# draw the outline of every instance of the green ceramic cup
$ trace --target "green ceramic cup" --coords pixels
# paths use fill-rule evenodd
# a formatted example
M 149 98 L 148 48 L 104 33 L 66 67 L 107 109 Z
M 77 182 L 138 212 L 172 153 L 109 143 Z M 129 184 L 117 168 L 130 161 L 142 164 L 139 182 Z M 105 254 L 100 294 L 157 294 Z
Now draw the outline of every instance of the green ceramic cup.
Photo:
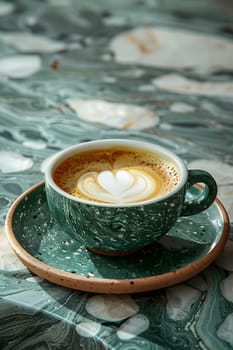
M 168 232 L 180 216 L 194 215 L 203 211 L 209 207 L 216 198 L 217 190 L 216 182 L 210 174 L 203 170 L 188 170 L 184 162 L 176 155 L 170 151 L 155 144 L 135 140 L 115 139 L 109 139 L 83 143 L 73 146 L 58 153 L 53 157 L 46 170 L 45 175 L 47 202 L 52 216 L 60 228 L 73 238 L 83 244 L 89 249 L 97 253 L 109 255 L 120 255 L 129 254 L 159 239 Z M 168 160 L 174 165 L 179 174 L 179 180 L 176 186 L 168 192 L 150 199 L 133 203 L 102 203 L 73 196 L 64 191 L 55 183 L 54 172 L 57 166 L 72 156 L 85 152 L 90 152 L 98 150 L 104 150 L 119 148 L 131 148 L 158 156 Z M 199 183 L 203 184 L 203 190 L 191 202 L 187 200 L 187 193 L 191 187 Z

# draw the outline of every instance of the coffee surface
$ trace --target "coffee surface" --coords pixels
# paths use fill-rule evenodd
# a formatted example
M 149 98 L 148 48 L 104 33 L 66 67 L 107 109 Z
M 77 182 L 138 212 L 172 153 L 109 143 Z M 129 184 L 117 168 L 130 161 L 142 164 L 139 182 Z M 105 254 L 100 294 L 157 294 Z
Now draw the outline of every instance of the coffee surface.
M 142 202 L 155 198 L 170 192 L 176 187 L 179 181 L 179 171 L 176 165 L 169 160 L 158 155 L 149 152 L 131 149 L 112 148 L 107 150 L 98 150 L 82 152 L 67 159 L 57 166 L 54 172 L 53 177 L 55 182 L 61 189 L 74 196 L 82 199 L 100 203 L 123 204 L 127 204 Z

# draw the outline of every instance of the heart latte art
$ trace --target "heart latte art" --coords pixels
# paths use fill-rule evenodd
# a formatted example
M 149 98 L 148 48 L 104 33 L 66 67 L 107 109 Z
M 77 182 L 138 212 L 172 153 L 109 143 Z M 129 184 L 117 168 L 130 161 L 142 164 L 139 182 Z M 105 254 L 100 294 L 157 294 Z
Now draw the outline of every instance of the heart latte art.
M 143 151 L 125 148 L 115 148 L 108 150 L 98 150 L 82 152 L 67 159 L 57 166 L 54 172 L 53 177 L 56 184 L 63 190 L 71 195 L 87 201 L 110 204 L 129 204 L 147 201 L 165 194 L 173 190 L 179 181 L 179 172 L 176 166 L 171 161 L 153 153 L 143 152 Z
M 78 181 L 77 185 L 80 191 L 85 197 L 96 199 L 96 200 L 111 203 L 131 203 L 145 200 L 149 197 L 154 193 L 157 186 L 154 178 L 144 171 L 136 169 L 130 169 L 128 170 L 115 170 L 111 171 L 107 170 L 99 173 L 95 172 L 89 172 L 81 176 Z

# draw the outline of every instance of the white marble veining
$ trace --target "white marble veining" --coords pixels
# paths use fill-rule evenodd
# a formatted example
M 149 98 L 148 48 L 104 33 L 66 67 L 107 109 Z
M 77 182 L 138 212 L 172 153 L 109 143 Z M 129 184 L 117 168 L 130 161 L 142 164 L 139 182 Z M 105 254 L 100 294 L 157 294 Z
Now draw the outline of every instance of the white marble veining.
M 12 271 L 16 270 L 25 269 L 25 267 L 17 257 L 16 255 L 10 246 L 7 239 L 4 228 L 1 228 L 0 231 L 0 270 Z
M 66 44 L 61 41 L 53 40 L 45 36 L 28 33 L 16 32 L 0 32 L 0 42 L 3 42 L 4 44 L 12 46 L 16 48 L 21 52 L 28 53 L 34 53 L 32 52 L 41 53 L 47 53 L 58 52 L 66 49 Z
M 188 315 L 190 311 L 193 304 L 199 299 L 200 295 L 200 291 L 196 289 L 184 284 L 180 284 L 173 287 L 167 288 L 166 292 L 167 300 L 167 305 L 166 305 L 168 316 L 175 321 L 177 320 L 181 320 L 185 319 Z
M 80 323 L 76 325 L 76 330 L 79 335 L 86 338 L 92 337 L 96 336 L 99 331 L 101 327 L 101 324 L 97 322 L 93 321 L 87 321 L 83 322 L 80 322 Z
M 182 113 L 186 114 L 187 113 L 191 113 L 195 111 L 196 109 L 195 107 L 189 104 L 182 102 L 177 102 L 173 103 L 170 107 L 170 110 L 173 112 L 178 113 Z
M 117 321 L 123 320 L 130 317 L 134 315 L 138 312 L 139 308 L 138 306 L 130 296 L 126 295 L 103 295 L 99 294 L 101 295 L 96 295 L 89 298 L 86 304 L 86 311 L 93 316 L 97 318 L 112 322 Z
M 4 173 L 8 173 L 19 172 L 24 171 L 30 169 L 33 165 L 33 160 L 18 153 L 11 151 L 0 151 L 0 170 Z
M 233 166 L 216 159 L 212 160 L 208 159 L 198 159 L 189 163 L 189 169 L 202 169 L 210 172 L 215 179 L 218 185 L 218 196 L 223 203 L 228 213 L 231 221 L 233 218 Z
M 5 16 L 13 12 L 15 8 L 15 5 L 11 3 L 3 1 L 0 1 L 0 16 Z
M 43 279 L 38 276 L 32 276 L 34 277 L 30 277 L 26 278 L 26 281 L 33 283 L 39 283 L 43 281 Z
M 179 74 L 168 74 L 162 75 L 160 77 L 153 79 L 153 83 L 157 88 L 168 91 L 177 93 L 192 94 L 207 96 L 213 97 L 216 96 L 222 96 L 226 97 L 231 98 L 233 97 L 233 81 L 203 81 L 199 81 L 192 79 L 187 78 Z
M 48 146 L 47 145 L 46 143 L 42 141 L 27 140 L 22 143 L 23 145 L 24 146 L 29 148 L 38 150 L 43 149 L 44 149 Z
M 99 123 L 109 126 L 126 129 L 134 129 L 138 130 L 148 128 L 153 126 L 157 124 L 160 118 L 155 113 L 144 107 L 141 107 L 129 104 L 117 103 L 113 103 L 102 100 L 90 99 L 85 100 L 81 100 L 69 99 L 67 102 L 71 108 L 75 111 L 78 117 L 82 119 L 90 122 Z
M 233 45 L 231 41 L 220 37 L 186 30 L 169 27 L 138 27 L 126 32 L 121 33 L 112 39 L 110 44 L 110 48 L 114 53 L 116 61 L 120 63 L 129 64 L 135 63 L 150 66 L 165 68 L 189 68 L 214 70 L 223 69 L 228 69 L 233 70 Z
M 138 313 L 127 320 L 120 326 L 117 332 L 118 337 L 123 340 L 128 340 L 133 338 L 142 333 L 148 329 L 150 325 L 149 319 L 144 315 L 140 313 Z
M 231 273 L 228 277 L 221 281 L 220 285 L 221 291 L 224 297 L 229 301 L 233 303 L 233 273 Z
M 233 272 L 233 241 L 229 240 L 228 240 L 222 251 L 215 261 L 215 264 L 226 271 Z
M 221 324 L 218 329 L 217 332 L 218 337 L 222 339 L 223 341 L 228 343 L 232 348 L 233 346 L 233 331 L 232 333 L 233 325 L 233 313 L 230 313 Z
M 120 16 L 110 16 L 104 19 L 104 21 L 105 25 L 114 26 L 119 26 L 123 25 L 127 23 L 127 18 Z
M 0 59 L 0 76 L 6 76 L 10 78 L 17 78 L 15 79 L 25 78 L 34 74 L 40 70 L 42 64 L 40 56 L 36 55 L 14 55 L 16 56 L 5 57 Z

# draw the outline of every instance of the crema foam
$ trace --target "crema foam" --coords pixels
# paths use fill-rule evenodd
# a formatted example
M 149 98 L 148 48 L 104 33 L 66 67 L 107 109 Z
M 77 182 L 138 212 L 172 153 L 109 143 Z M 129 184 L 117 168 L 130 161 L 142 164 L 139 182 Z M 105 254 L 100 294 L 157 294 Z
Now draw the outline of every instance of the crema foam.
M 88 151 L 77 154 L 67 159 L 57 166 L 53 175 L 54 180 L 59 187 L 71 195 L 82 199 L 100 203 L 121 204 L 126 204 L 142 202 L 158 197 L 170 192 L 177 186 L 180 177 L 178 168 L 173 162 L 166 158 L 150 152 L 125 148 L 112 148 L 114 149 Z

